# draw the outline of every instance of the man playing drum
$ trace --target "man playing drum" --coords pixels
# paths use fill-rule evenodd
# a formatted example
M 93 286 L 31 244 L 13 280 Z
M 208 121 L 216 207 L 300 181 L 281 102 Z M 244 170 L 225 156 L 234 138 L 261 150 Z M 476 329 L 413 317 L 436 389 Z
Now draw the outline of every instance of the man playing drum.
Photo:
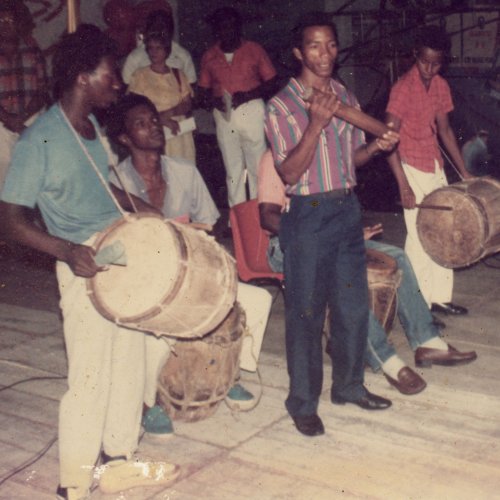
M 200 174 L 193 163 L 185 159 L 162 156 L 165 140 L 157 111 L 152 102 L 144 96 L 131 93 L 121 99 L 110 114 L 107 129 L 109 138 L 115 143 L 126 147 L 131 155 L 117 166 L 119 181 L 112 173 L 111 182 L 121 187 L 120 180 L 129 192 L 152 204 L 168 218 L 191 224 L 202 229 L 211 230 L 219 217 L 219 213 Z M 237 299 L 245 311 L 248 329 L 252 337 L 244 339 L 240 367 L 255 372 L 272 301 L 270 293 L 261 288 L 238 283 Z M 158 435 L 167 435 L 173 432 L 172 423 L 161 407 L 156 404 L 157 383 L 159 374 L 168 357 L 170 349 L 166 340 L 151 335 L 146 338 L 147 366 L 145 397 L 146 410 L 142 421 L 145 431 Z M 237 383 L 229 392 L 225 402 L 233 409 L 247 409 L 254 405 L 254 396 Z
M 466 169 L 453 131 L 449 123 L 448 114 L 454 109 L 448 83 L 438 74 L 449 49 L 449 41 L 445 32 L 436 26 L 425 26 L 418 34 L 414 51 L 415 63 L 409 71 L 398 80 L 392 89 L 387 108 L 387 123 L 391 123 L 400 134 L 400 145 L 387 159 L 398 183 L 407 231 L 405 250 L 416 274 L 423 296 L 433 312 L 456 315 L 467 314 L 467 309 L 452 303 L 453 281 L 453 270 L 438 265 L 426 254 L 419 240 L 416 223 L 417 215 L 416 204 L 421 202 L 425 195 L 448 184 L 443 167 L 443 159 L 439 149 L 438 136 L 446 148 L 463 179 L 472 177 Z
M 396 260 L 398 267 L 402 272 L 402 278 L 397 293 L 397 312 L 411 348 L 415 351 L 415 364 L 420 367 L 434 364 L 452 366 L 473 361 L 477 357 L 475 352 L 460 352 L 449 346 L 440 338 L 438 329 L 433 323 L 431 314 L 420 292 L 416 278 L 410 263 L 404 251 L 394 246 L 369 239 L 383 230 L 379 225 L 364 230 L 366 248 L 385 253 Z M 282 211 L 286 205 L 285 186 L 277 174 L 270 151 L 266 151 L 261 160 L 258 173 L 258 195 L 261 226 L 273 236 L 269 241 L 268 258 L 271 269 L 276 272 L 283 272 L 283 254 L 279 245 L 278 235 Z M 374 371 L 381 369 L 390 384 L 404 394 L 408 395 L 417 394 L 426 388 L 426 382 L 418 374 L 403 362 L 387 339 L 386 333 L 372 311 L 370 310 L 366 359 Z
M 78 31 L 63 38 L 53 58 L 53 73 L 57 102 L 23 133 L 16 147 L 1 196 L 6 232 L 10 238 L 56 257 L 56 266 L 64 323 L 64 335 L 68 360 L 68 389 L 61 401 L 59 415 L 59 442 L 60 484 L 57 493 L 59 499 L 88 499 L 94 475 L 94 469 L 101 450 L 103 467 L 99 468 L 101 490 L 107 493 L 118 492 L 137 486 L 157 486 L 170 484 L 179 474 L 178 466 L 164 462 L 140 462 L 131 458 L 138 445 L 145 376 L 145 337 L 144 333 L 121 328 L 100 315 L 89 300 L 85 279 L 103 271 L 94 261 L 94 251 L 90 246 L 98 233 L 120 218 L 120 211 L 107 190 L 108 156 L 101 142 L 97 122 L 91 113 L 93 108 L 107 108 L 117 97 L 120 87 L 115 64 L 113 43 L 96 29 Z M 39 206 L 48 232 L 31 222 L 26 209 Z M 129 202 L 118 189 L 113 192 L 125 209 L 131 208 Z M 140 210 L 157 211 L 137 197 L 135 201 Z

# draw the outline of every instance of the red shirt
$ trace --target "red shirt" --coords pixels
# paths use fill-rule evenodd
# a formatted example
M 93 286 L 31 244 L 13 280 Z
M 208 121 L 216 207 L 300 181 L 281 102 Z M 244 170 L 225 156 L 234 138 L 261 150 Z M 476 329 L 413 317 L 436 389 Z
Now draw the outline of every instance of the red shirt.
M 231 63 L 227 62 L 224 54 L 217 43 L 207 50 L 202 57 L 200 74 L 198 83 L 200 87 L 212 89 L 214 95 L 219 97 L 223 96 L 223 89 L 232 94 L 236 92 L 244 92 L 252 90 L 275 76 L 276 72 L 269 57 L 265 51 L 258 43 L 250 41 L 242 41 L 241 45 L 235 50 L 233 59 Z
M 449 85 L 441 76 L 437 75 L 432 78 L 429 89 L 426 89 L 419 75 L 418 69 L 415 64 L 411 69 L 396 82 L 391 91 L 387 111 L 401 120 L 399 151 L 402 161 L 423 172 L 435 172 L 435 159 L 443 167 L 443 160 L 438 145 L 436 119 L 437 114 L 446 114 L 453 110 L 453 104 Z

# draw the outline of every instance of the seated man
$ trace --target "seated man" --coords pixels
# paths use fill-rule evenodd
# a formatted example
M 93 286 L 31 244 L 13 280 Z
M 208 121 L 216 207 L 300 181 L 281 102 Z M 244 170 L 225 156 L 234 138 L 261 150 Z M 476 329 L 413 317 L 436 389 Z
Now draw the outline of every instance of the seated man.
M 395 259 L 402 274 L 402 280 L 397 293 L 398 301 L 397 312 L 411 347 L 415 352 L 415 364 L 420 367 L 428 367 L 433 364 L 449 366 L 466 363 L 475 360 L 477 356 L 475 352 L 460 352 L 447 344 L 440 338 L 438 329 L 434 324 L 429 310 L 419 290 L 415 275 L 404 251 L 396 247 L 366 239 L 381 231 L 381 226 L 365 229 L 365 246 L 387 254 Z M 273 235 L 269 244 L 268 259 L 270 267 L 276 272 L 283 272 L 283 257 L 277 235 L 279 231 L 281 213 L 286 204 L 285 187 L 274 166 L 271 152 L 267 151 L 261 159 L 258 176 L 258 195 L 261 226 Z M 386 333 L 370 310 L 368 338 L 366 358 L 373 370 L 382 370 L 389 383 L 398 389 L 401 393 L 409 395 L 421 392 L 426 386 L 425 381 L 414 371 L 404 363 L 387 340 Z
M 129 192 L 145 200 L 163 213 L 166 217 L 190 223 L 195 227 L 210 230 L 218 219 L 219 213 L 200 174 L 194 164 L 186 160 L 161 155 L 165 145 L 165 139 L 157 111 L 151 101 L 144 96 L 131 93 L 121 99 L 110 114 L 108 126 L 108 136 L 114 142 L 126 147 L 130 153 L 129 157 L 119 164 L 117 169 L 121 181 Z M 240 368 L 250 371 L 255 371 L 272 302 L 270 294 L 265 290 L 238 282 L 237 299 L 245 310 L 248 329 L 252 336 L 245 338 L 242 349 Z M 144 416 L 143 425 L 146 431 L 158 434 L 169 434 L 173 432 L 172 425 L 168 417 L 159 406 L 155 406 L 158 376 L 169 355 L 171 339 L 159 338 L 151 335 L 146 339 L 146 373 L 145 404 L 148 408 Z M 237 383 L 229 392 L 226 402 L 230 408 L 244 410 L 254 406 L 254 397 Z M 121 186 L 115 175 L 111 175 L 110 180 L 117 186 Z

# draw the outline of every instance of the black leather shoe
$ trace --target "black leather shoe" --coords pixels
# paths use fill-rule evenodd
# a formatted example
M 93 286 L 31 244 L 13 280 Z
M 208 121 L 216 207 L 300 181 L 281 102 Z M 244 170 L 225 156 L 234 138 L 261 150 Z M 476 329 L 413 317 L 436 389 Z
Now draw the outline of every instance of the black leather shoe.
M 446 328 L 446 324 L 441 320 L 435 316 L 433 314 L 432 316 L 432 324 L 437 327 L 437 328 L 442 329 Z
M 296 416 L 292 418 L 296 427 L 298 431 L 307 436 L 316 436 L 324 434 L 324 427 L 322 422 L 320 418 L 316 413 L 311 415 L 303 416 Z
M 448 302 L 446 303 L 432 303 L 431 308 L 431 312 L 435 313 L 439 313 L 447 315 L 464 315 L 468 313 L 468 310 L 464 307 Z
M 332 395 L 331 400 L 333 404 L 342 405 L 349 403 L 357 405 L 363 409 L 370 410 L 380 410 L 389 408 L 393 404 L 390 400 L 373 394 L 366 390 L 365 395 L 358 399 L 354 400 L 348 400 L 340 396 Z

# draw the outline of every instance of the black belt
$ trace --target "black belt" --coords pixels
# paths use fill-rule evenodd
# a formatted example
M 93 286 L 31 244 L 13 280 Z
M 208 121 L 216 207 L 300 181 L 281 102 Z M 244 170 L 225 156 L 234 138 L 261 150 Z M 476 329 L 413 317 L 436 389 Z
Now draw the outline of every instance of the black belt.
M 292 195 L 297 196 L 301 198 L 306 198 L 308 197 L 316 199 L 329 199 L 333 198 L 335 199 L 339 198 L 343 198 L 354 194 L 354 190 L 351 188 L 344 188 L 340 189 L 337 189 L 326 192 L 321 192 L 308 195 Z

